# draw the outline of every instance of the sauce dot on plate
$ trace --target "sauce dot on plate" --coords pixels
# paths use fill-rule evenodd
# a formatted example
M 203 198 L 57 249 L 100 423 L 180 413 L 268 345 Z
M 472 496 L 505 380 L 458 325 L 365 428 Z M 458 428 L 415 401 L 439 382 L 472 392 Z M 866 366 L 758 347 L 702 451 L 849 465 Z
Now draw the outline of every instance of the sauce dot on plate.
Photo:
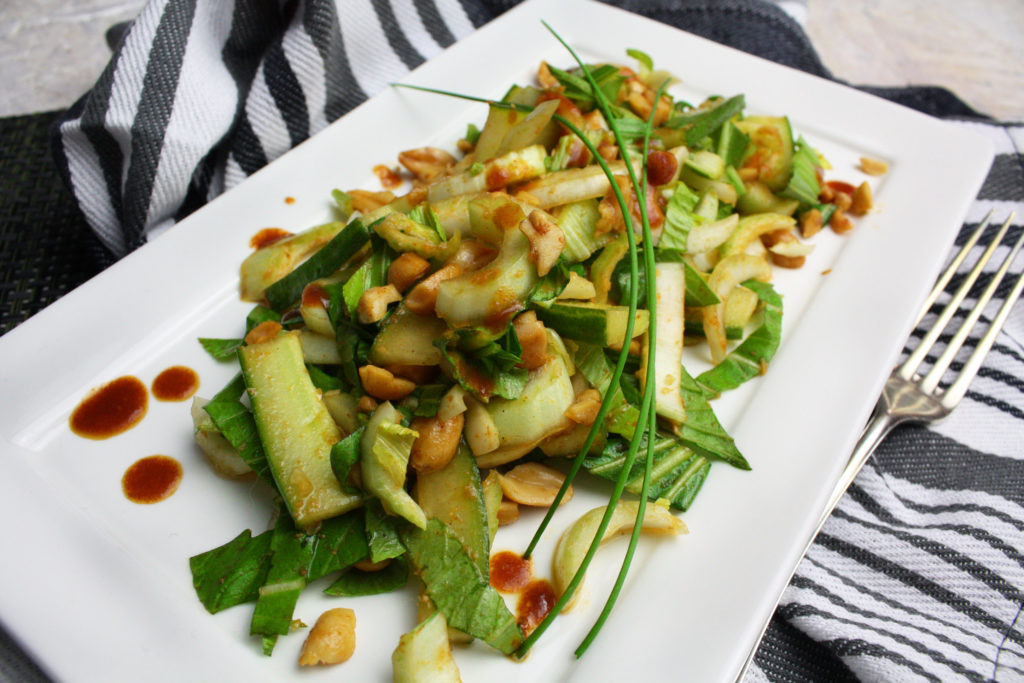
M 145 457 L 137 461 L 126 470 L 122 478 L 122 489 L 126 497 L 133 502 L 141 504 L 151 504 L 159 502 L 171 496 L 177 489 L 183 474 L 183 468 L 176 459 L 163 455 L 155 455 Z
M 260 249 L 271 245 L 277 242 L 293 236 L 293 233 L 280 228 L 263 228 L 252 236 L 249 243 L 252 249 Z
M 151 389 L 155 399 L 163 401 L 182 401 L 192 396 L 199 389 L 199 378 L 197 373 L 189 367 L 179 365 L 167 368 L 157 375 L 153 382 Z
M 490 557 L 490 583 L 495 589 L 505 592 L 516 592 L 526 587 L 532 578 L 532 562 L 511 551 L 501 551 Z
M 557 599 L 553 586 L 549 581 L 542 579 L 536 579 L 529 584 L 520 596 L 517 605 L 517 623 L 525 633 L 532 632 L 548 614 L 554 606 Z
M 135 376 L 122 376 L 91 391 L 74 410 L 68 420 L 72 432 L 85 438 L 100 440 L 109 438 L 124 432 L 136 425 L 146 414 L 148 402 L 148 394 L 146 386 Z

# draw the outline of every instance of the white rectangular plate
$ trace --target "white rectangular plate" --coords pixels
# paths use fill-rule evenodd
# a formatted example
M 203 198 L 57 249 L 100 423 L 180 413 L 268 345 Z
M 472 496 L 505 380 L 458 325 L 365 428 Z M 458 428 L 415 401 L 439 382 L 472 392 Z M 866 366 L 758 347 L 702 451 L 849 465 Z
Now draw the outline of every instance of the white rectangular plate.
M 515 663 L 481 646 L 457 650 L 464 680 L 603 680 L 610 670 L 659 679 L 669 672 L 684 680 L 729 680 L 736 675 L 816 519 L 986 171 L 993 155 L 986 142 L 934 119 L 606 6 L 575 1 L 525 4 L 479 30 L 409 76 L 408 82 L 496 98 L 513 82 L 528 82 L 541 59 L 565 66 L 571 60 L 539 22 L 543 17 L 589 60 L 627 61 L 625 48 L 641 48 L 683 80 L 676 94 L 694 102 L 709 94 L 746 94 L 748 113 L 783 114 L 836 167 L 829 177 L 860 183 L 857 160 L 862 154 L 889 161 L 889 174 L 872 179 L 877 208 L 843 238 L 824 231 L 804 270 L 778 273 L 775 285 L 785 297 L 784 342 L 767 375 L 716 402 L 717 411 L 752 465 L 751 473 L 716 464 L 694 507 L 683 515 L 691 534 L 642 546 L 619 604 L 594 646 L 578 663 L 571 654 L 602 606 L 625 543 L 612 543 L 589 573 L 580 608 L 558 619 L 524 663 Z M 192 443 L 188 404 L 152 402 L 144 422 L 124 435 L 96 443 L 73 436 L 67 428 L 68 413 L 90 388 L 126 373 L 149 383 L 162 368 L 183 363 L 200 372 L 203 396 L 216 392 L 235 371 L 206 357 L 195 338 L 239 336 L 247 306 L 237 300 L 237 269 L 256 230 L 270 225 L 299 230 L 328 218 L 331 188 L 378 187 L 370 169 L 405 149 L 429 143 L 450 148 L 469 122 L 483 123 L 483 106 L 404 89 L 384 92 L 155 240 L 0 339 L 0 431 L 4 472 L 0 485 L 4 562 L 0 563 L 0 618 L 53 675 L 65 680 L 281 680 L 300 675 L 296 662 L 303 634 L 282 638 L 272 659 L 264 657 L 248 633 L 249 606 L 208 616 L 193 592 L 186 558 L 224 543 L 245 528 L 263 530 L 271 512 L 257 485 L 227 482 L 213 475 Z M 390 654 L 400 634 L 415 625 L 412 593 L 340 601 L 323 597 L 315 584 L 302 596 L 295 615 L 310 625 L 327 606 L 344 604 L 357 610 L 357 655 L 335 671 L 302 672 L 305 679 L 341 674 L 350 680 L 390 680 Z M 154 506 L 136 506 L 121 495 L 120 476 L 134 460 L 155 453 L 171 454 L 185 465 L 185 477 L 175 496 Z M 553 539 L 582 512 L 601 503 L 603 488 L 583 484 L 571 504 L 559 512 L 537 559 L 537 573 L 546 576 Z M 531 513 L 499 534 L 495 548 L 522 550 L 540 516 Z

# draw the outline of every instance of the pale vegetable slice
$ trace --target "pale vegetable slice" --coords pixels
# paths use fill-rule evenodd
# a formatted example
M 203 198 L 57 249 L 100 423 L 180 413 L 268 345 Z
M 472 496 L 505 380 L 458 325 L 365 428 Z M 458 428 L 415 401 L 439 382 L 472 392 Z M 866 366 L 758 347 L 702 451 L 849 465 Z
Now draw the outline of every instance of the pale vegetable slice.
M 399 424 L 401 416 L 389 401 L 378 406 L 368 421 L 360 443 L 360 462 L 363 484 L 369 493 L 380 499 L 386 511 L 406 519 L 421 529 L 426 527 L 426 514 L 404 488 L 409 456 L 417 433 Z
M 682 364 L 683 341 L 685 325 L 684 307 L 685 291 L 685 266 L 681 263 L 656 263 L 655 273 L 658 313 L 656 320 L 657 337 L 653 355 L 655 384 L 654 391 L 655 409 L 658 415 L 671 421 L 677 425 L 685 421 L 686 415 L 680 391 L 680 375 Z M 642 381 L 647 377 L 646 367 L 651 356 L 646 353 L 640 375 Z
M 358 506 L 362 501 L 362 496 L 344 491 L 333 472 L 330 460 L 331 448 L 342 438 L 341 433 L 322 401 L 320 391 L 314 386 L 306 369 L 297 332 L 287 332 L 257 343 L 250 343 L 239 348 L 239 357 L 260 438 L 273 476 L 295 522 L 300 527 L 308 529 L 325 520 Z
M 494 540 L 500 521 L 500 511 L 503 500 L 503 492 L 500 484 L 498 471 L 492 469 L 481 483 L 485 508 L 487 516 L 490 543 L 493 544 Z
M 708 280 L 708 284 L 721 301 L 725 300 L 734 287 L 749 279 L 768 281 L 771 277 L 771 265 L 762 257 L 739 253 L 725 258 L 716 265 Z M 716 365 L 726 356 L 727 342 L 724 320 L 724 304 L 720 303 L 702 307 L 704 333 L 710 348 L 712 360 Z
M 501 249 L 493 261 L 479 270 L 466 273 L 440 283 L 437 292 L 435 307 L 437 315 L 452 327 L 478 326 L 492 323 L 495 311 L 517 310 L 538 280 L 537 270 L 531 261 L 530 241 L 517 224 L 513 226 L 503 226 Z M 509 200 L 508 204 L 518 212 L 520 208 Z
M 603 506 L 588 511 L 563 533 L 556 546 L 552 563 L 552 582 L 557 595 L 563 594 L 582 563 L 597 533 L 607 507 Z M 683 521 L 673 515 L 665 508 L 655 504 L 647 504 L 645 510 L 642 525 L 642 532 L 657 535 L 676 535 L 689 532 Z M 635 501 L 620 501 L 616 506 L 608 525 L 601 539 L 601 544 L 614 536 L 628 533 L 632 530 L 639 511 L 639 503 Z M 579 593 L 578 587 L 576 593 L 566 606 L 566 611 L 572 606 Z
M 792 242 L 780 242 L 769 247 L 769 251 L 775 254 L 790 257 L 796 257 L 809 255 L 814 249 L 815 245 L 808 242 L 790 241 Z
M 731 214 L 721 220 L 706 222 L 692 228 L 687 236 L 686 251 L 693 254 L 703 253 L 715 248 L 724 243 L 734 233 L 739 221 L 739 214 Z
M 484 168 L 477 173 L 470 171 L 447 177 L 428 187 L 428 201 L 435 202 L 459 195 L 500 189 L 510 184 L 521 182 L 535 178 L 545 173 L 546 149 L 541 145 L 534 145 L 506 153 L 484 164 Z
M 346 224 L 339 222 L 333 222 L 313 227 L 305 231 L 256 250 L 244 260 L 240 268 L 241 298 L 246 301 L 259 301 L 263 298 L 266 288 L 292 271 L 302 261 L 328 242 L 344 228 Z
M 359 427 L 357 400 L 352 394 L 342 392 L 338 390 L 332 390 L 324 393 L 323 401 L 332 418 L 345 435 L 355 432 Z
M 761 213 L 740 219 L 736 229 L 730 237 L 720 248 L 720 256 L 724 258 L 734 254 L 744 252 L 751 243 L 762 235 L 779 230 L 792 230 L 796 224 L 795 219 L 790 216 L 777 213 Z
M 467 411 L 466 399 L 469 393 L 459 384 L 453 384 L 447 391 L 441 399 L 438 406 L 437 417 L 442 420 L 448 420 Z
M 299 339 L 304 360 L 308 363 L 319 365 L 339 365 L 342 361 L 335 338 L 322 335 L 302 328 L 299 332 Z
M 452 655 L 446 620 L 441 612 L 437 611 L 411 631 L 401 636 L 397 647 L 392 654 L 393 677 L 394 683 L 460 683 L 461 679 L 457 665 Z
M 493 398 L 486 407 L 498 432 L 501 448 L 535 443 L 570 426 L 564 415 L 566 409 L 572 405 L 575 397 L 568 369 L 562 356 L 552 355 L 541 367 L 531 373 L 529 381 L 518 398 L 512 399 Z
M 236 450 L 221 433 L 203 407 L 207 404 L 210 400 L 196 396 L 193 400 L 191 408 L 191 414 L 194 426 L 194 437 L 197 444 L 203 452 L 211 466 L 220 475 L 234 480 L 252 474 L 252 470 Z
M 596 289 L 594 283 L 571 270 L 569 280 L 564 290 L 555 298 L 559 300 L 588 300 L 593 299 L 596 295 Z

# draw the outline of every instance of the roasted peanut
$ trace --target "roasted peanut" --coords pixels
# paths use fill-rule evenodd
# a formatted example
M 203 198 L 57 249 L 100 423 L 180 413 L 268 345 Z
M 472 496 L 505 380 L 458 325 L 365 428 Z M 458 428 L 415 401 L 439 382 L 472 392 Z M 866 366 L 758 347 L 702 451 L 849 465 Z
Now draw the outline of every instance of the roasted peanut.
M 423 473 L 433 472 L 444 468 L 455 456 L 464 426 L 465 416 L 461 413 L 447 420 L 442 420 L 436 417 L 430 418 L 415 418 L 409 427 L 419 434 L 413 444 L 409 462 L 416 471 Z
M 884 161 L 867 157 L 860 157 L 860 168 L 865 174 L 876 176 L 885 174 L 888 170 L 888 163 Z
M 496 450 L 500 444 L 500 439 L 496 425 L 484 406 L 467 395 L 464 400 L 466 405 L 464 433 L 467 443 L 475 456 L 480 456 Z
M 590 388 L 584 391 L 577 396 L 574 402 L 565 412 L 566 417 L 574 423 L 584 425 L 589 425 L 593 424 L 600 409 L 602 399 L 600 393 L 595 389 Z
M 392 559 L 388 558 L 377 562 L 373 562 L 368 558 L 354 563 L 354 568 L 364 572 L 373 572 L 380 571 L 390 565 Z
M 454 165 L 456 161 L 454 157 L 444 150 L 433 147 L 422 147 L 401 152 L 398 156 L 399 162 L 404 166 L 420 181 L 429 183 L 443 175 L 446 171 Z
M 304 642 L 298 662 L 300 666 L 330 665 L 346 661 L 353 655 L 355 648 L 355 635 L 356 621 L 355 614 L 350 608 L 333 608 L 320 615 Z
M 463 271 L 462 267 L 454 263 L 449 263 L 438 270 L 412 288 L 405 298 L 406 307 L 414 313 L 422 315 L 433 315 L 439 287 L 442 282 L 460 275 Z
M 809 238 L 821 230 L 823 217 L 819 209 L 815 208 L 808 211 L 803 214 L 800 221 L 800 227 L 801 233 L 804 238 Z
M 548 273 L 557 261 L 565 245 L 565 234 L 549 215 L 540 210 L 533 210 L 526 219 L 520 225 L 520 229 L 527 237 L 530 243 L 529 259 L 535 264 L 538 274 L 542 277 Z
M 360 398 L 356 404 L 356 410 L 361 413 L 368 414 L 372 413 L 377 408 L 378 404 L 370 395 L 365 395 Z
M 799 254 L 785 254 L 772 251 L 772 248 L 782 244 L 791 244 L 799 242 L 790 230 L 778 230 L 762 235 L 761 240 L 765 247 L 769 249 L 770 258 L 776 266 L 793 269 L 802 267 L 806 260 L 805 255 Z
M 387 364 L 384 368 L 397 377 L 407 379 L 418 385 L 428 384 L 434 376 L 437 370 L 437 366 L 429 365 Z
M 552 74 L 548 65 L 545 61 L 542 61 L 539 66 L 537 76 L 538 84 L 545 89 L 557 87 L 560 83 Z
M 837 234 L 842 234 L 850 231 L 853 227 L 852 221 L 849 218 L 845 213 L 845 211 L 837 208 L 834 212 L 830 220 L 829 224 L 832 230 Z
M 365 391 L 376 399 L 389 401 L 398 400 L 407 396 L 417 387 L 411 380 L 396 377 L 390 372 L 383 368 L 372 365 L 364 365 L 357 370 Z
M 498 476 L 505 498 L 520 504 L 532 506 L 547 507 L 551 505 L 564 480 L 565 475 L 559 471 L 536 462 L 531 462 L 518 465 L 507 472 Z M 573 492 L 571 485 L 562 500 L 563 504 L 572 498 Z
M 359 321 L 364 324 L 369 324 L 377 322 L 384 318 L 387 313 L 388 305 L 402 300 L 401 294 L 394 285 L 389 284 L 384 286 L 372 287 L 364 291 L 359 300 L 357 310 Z
M 430 262 L 413 252 L 404 252 L 390 264 L 388 271 L 388 282 L 400 292 L 404 292 L 429 271 L 430 267 Z
M 518 504 L 509 500 L 502 500 L 499 505 L 497 513 L 498 526 L 506 526 L 517 520 L 520 516 L 520 512 Z
M 389 191 L 376 192 L 357 189 L 351 190 L 347 193 L 352 197 L 354 209 L 364 214 L 371 212 L 393 201 L 395 197 L 393 193 Z
M 246 344 L 252 345 L 271 340 L 279 334 L 282 330 L 282 325 L 277 321 L 267 320 L 260 323 L 247 333 L 245 340 Z
M 859 216 L 866 214 L 873 206 L 873 198 L 870 186 L 867 182 L 862 182 L 855 190 L 852 196 L 852 201 L 848 211 L 849 214 Z
M 528 369 L 534 369 L 543 365 L 548 359 L 547 348 L 548 344 L 546 331 L 543 323 L 537 319 L 536 314 L 533 310 L 529 310 L 516 317 L 513 322 L 513 326 L 521 347 L 521 365 Z

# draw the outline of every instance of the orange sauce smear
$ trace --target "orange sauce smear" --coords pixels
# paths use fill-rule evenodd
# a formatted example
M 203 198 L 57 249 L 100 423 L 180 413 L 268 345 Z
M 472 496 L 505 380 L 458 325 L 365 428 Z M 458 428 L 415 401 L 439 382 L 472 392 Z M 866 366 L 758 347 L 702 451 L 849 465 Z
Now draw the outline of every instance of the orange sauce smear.
M 544 579 L 533 579 L 532 562 L 511 551 L 501 551 L 490 557 L 490 585 L 500 591 L 519 595 L 517 605 L 517 624 L 528 634 L 539 625 L 555 605 L 557 596 L 551 583 Z
M 179 365 L 170 367 L 159 373 L 152 383 L 151 389 L 155 399 L 163 401 L 182 401 L 192 396 L 199 389 L 199 375 L 189 367 Z
M 148 405 L 148 391 L 142 381 L 133 376 L 123 376 L 99 387 L 90 392 L 74 410 L 69 419 L 69 425 L 72 432 L 82 437 L 97 440 L 107 439 L 122 433 L 138 424 L 146 414 Z
M 374 167 L 373 171 L 378 178 L 383 188 L 388 189 L 394 189 L 400 186 L 403 182 L 401 176 L 395 170 L 381 164 Z
M 264 228 L 255 233 L 250 240 L 250 248 L 255 249 L 259 249 L 292 236 L 294 234 L 281 228 Z
M 172 457 L 161 455 L 146 456 L 137 461 L 127 469 L 122 478 L 122 489 L 126 498 L 133 502 L 141 504 L 153 504 L 166 499 L 176 491 L 183 476 L 183 469 L 180 463 Z

